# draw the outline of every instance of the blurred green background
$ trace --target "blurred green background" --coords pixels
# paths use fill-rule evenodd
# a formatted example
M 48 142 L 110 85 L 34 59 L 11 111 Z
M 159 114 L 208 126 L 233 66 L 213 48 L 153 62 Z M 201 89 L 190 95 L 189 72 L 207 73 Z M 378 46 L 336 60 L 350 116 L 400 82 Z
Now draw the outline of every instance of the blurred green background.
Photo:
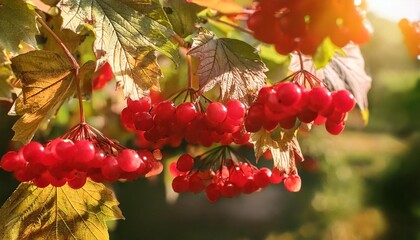
M 370 120 L 368 126 L 363 126 L 360 114 L 355 110 L 349 117 L 346 130 L 339 136 L 329 136 L 321 126 L 300 138 L 306 161 L 299 167 L 304 187 L 299 193 L 289 193 L 281 186 L 270 186 L 260 192 L 231 199 L 222 199 L 214 204 L 209 203 L 203 194 L 183 194 L 176 200 L 172 194 L 167 195 L 164 175 L 151 180 L 141 179 L 135 182 L 117 183 L 112 185 L 126 220 L 110 223 L 111 239 L 120 240 L 149 239 L 254 239 L 281 240 L 316 239 L 408 239 L 420 239 L 420 61 L 409 58 L 402 40 L 402 36 L 395 23 L 373 16 L 369 16 L 375 30 L 372 40 L 362 47 L 366 62 L 366 69 L 373 79 L 373 85 L 369 95 Z M 103 130 L 105 134 L 133 147 L 134 140 L 132 135 L 122 130 L 116 113 L 123 103 L 112 86 L 105 90 L 95 93 L 91 104 L 86 104 L 90 122 Z M 52 128 L 37 135 L 36 140 L 41 141 L 60 136 L 68 126 L 74 125 L 77 120 L 76 102 L 72 101 L 61 110 Z M 11 127 L 16 118 L 6 116 L 10 104 L 2 102 L 0 106 L 0 122 L 1 136 L 0 155 L 17 146 L 9 142 L 13 134 Z M 4 203 L 17 186 L 11 174 L 0 171 L 0 203 Z M 272 71 L 268 74 L 271 79 L 284 77 L 285 66 L 267 62 Z M 186 76 L 185 69 L 181 68 L 175 73 L 167 73 L 168 80 Z M 169 157 L 176 155 L 178 150 L 164 149 L 164 156 Z M 116 97 L 109 98 L 109 93 Z

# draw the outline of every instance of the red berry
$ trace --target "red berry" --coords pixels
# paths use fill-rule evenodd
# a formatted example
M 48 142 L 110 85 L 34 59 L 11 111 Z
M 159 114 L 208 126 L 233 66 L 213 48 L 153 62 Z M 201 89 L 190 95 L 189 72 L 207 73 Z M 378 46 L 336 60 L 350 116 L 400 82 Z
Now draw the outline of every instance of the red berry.
M 182 154 L 178 159 L 176 165 L 177 169 L 182 172 L 187 172 L 191 171 L 194 165 L 194 159 L 191 155 L 187 154 Z
M 344 122 L 341 122 L 337 123 L 328 119 L 327 120 L 325 124 L 325 127 L 328 132 L 333 135 L 337 135 L 341 133 L 344 130 L 345 126 Z
M 308 95 L 308 106 L 312 111 L 319 112 L 328 107 L 331 103 L 332 98 L 330 92 L 327 88 L 323 87 L 316 87 L 311 90 Z
M 68 185 L 73 189 L 78 189 L 82 188 L 85 184 L 87 180 L 86 175 L 84 174 L 79 174 L 79 175 L 68 181 Z
M 125 149 L 121 151 L 117 157 L 119 167 L 124 171 L 127 172 L 133 172 L 137 170 L 140 166 L 142 160 L 140 158 L 136 151 L 135 151 L 131 149 Z
M 22 148 L 22 152 L 23 156 L 27 162 L 31 162 L 40 161 L 42 158 L 44 154 L 44 148 L 40 143 L 36 142 L 30 142 Z
M 227 117 L 234 120 L 241 119 L 245 116 L 245 105 L 241 102 L 237 100 L 231 100 L 226 103 L 227 113 Z
M 92 142 L 88 140 L 82 140 L 75 142 L 73 149 L 74 150 L 73 155 L 73 156 L 76 162 L 81 163 L 87 163 L 93 160 L 95 156 L 95 148 Z
M 215 202 L 219 200 L 221 196 L 221 193 L 219 188 L 217 184 L 214 183 L 210 183 L 205 189 L 207 199 L 211 202 Z
M 222 103 L 216 102 L 211 102 L 213 103 L 209 104 L 206 110 L 206 114 L 205 115 L 207 119 L 208 120 L 213 123 L 221 123 L 226 119 L 227 115 L 227 109 Z
M 0 165 L 4 170 L 9 172 L 16 171 L 16 170 L 24 168 L 27 164 L 26 160 L 20 155 L 17 153 L 13 151 L 9 151 L 1 158 Z
M 348 91 L 346 90 L 340 90 L 334 93 L 333 92 L 332 99 L 336 110 L 337 110 L 344 113 L 351 111 L 354 107 L 356 103 L 356 102 L 353 95 Z
M 149 112 L 137 112 L 134 117 L 134 125 L 136 129 L 136 130 L 143 131 L 147 131 L 152 128 L 154 124 L 153 119 L 153 118 Z
M 189 186 L 189 181 L 188 177 L 183 175 L 178 175 L 180 176 L 175 177 L 172 182 L 172 187 L 175 192 L 180 193 L 185 192 L 188 190 Z
M 262 168 L 254 175 L 254 179 L 255 185 L 259 188 L 263 188 L 267 187 L 270 183 L 270 178 L 272 174 L 271 170 L 267 168 Z
M 101 168 L 101 172 L 105 180 L 112 182 L 117 180 L 119 178 L 120 174 L 120 167 L 118 166 L 118 162 L 116 158 L 113 156 L 108 156 L 108 157 L 104 159 L 104 163 Z
M 291 175 L 289 175 L 284 181 L 284 185 L 287 190 L 291 192 L 296 192 L 300 191 L 301 187 L 301 179 L 299 175 L 295 174 Z
M 287 82 L 285 83 L 281 83 L 274 86 L 274 90 L 276 91 L 277 95 L 277 97 L 281 103 L 285 106 L 292 106 L 296 104 L 300 101 L 302 93 L 301 88 L 297 85 L 291 82 Z
M 274 184 L 278 184 L 282 182 L 284 178 L 284 173 L 281 172 L 278 168 L 274 168 L 271 175 L 270 180 L 271 183 Z
M 181 104 L 176 108 L 176 117 L 179 123 L 186 124 L 190 122 L 196 118 L 197 114 L 195 106 L 191 103 L 189 102 L 185 102 Z

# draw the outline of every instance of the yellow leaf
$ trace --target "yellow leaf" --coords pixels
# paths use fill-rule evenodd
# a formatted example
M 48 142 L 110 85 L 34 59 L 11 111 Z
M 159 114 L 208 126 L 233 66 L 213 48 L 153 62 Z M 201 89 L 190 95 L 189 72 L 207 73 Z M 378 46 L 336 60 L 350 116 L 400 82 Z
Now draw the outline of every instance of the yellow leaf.
M 274 163 L 274 166 L 283 172 L 288 173 L 293 170 L 296 171 L 295 166 L 295 154 L 301 155 L 301 153 L 299 145 L 295 135 L 296 133 L 296 129 L 289 130 L 283 131 L 279 131 L 269 132 L 262 128 L 257 132 L 251 134 L 251 138 L 250 142 L 254 144 L 254 149 L 255 155 L 257 160 L 262 156 L 265 151 L 269 149 L 271 151 Z
M 243 7 L 239 4 L 233 0 L 186 0 L 189 2 L 195 3 L 195 4 L 213 9 L 226 14 L 241 13 L 243 12 Z
M 72 96 L 75 92 L 75 75 L 73 67 L 65 57 L 53 52 L 40 50 L 34 51 L 19 55 L 11 59 L 12 63 L 12 68 L 16 76 L 21 80 L 22 86 L 22 93 L 15 102 L 12 114 L 15 113 L 23 116 L 12 126 L 15 133 L 13 140 L 25 143 L 29 142 L 32 138 L 42 121 L 47 120 L 54 114 L 66 99 Z
M 109 237 L 105 221 L 111 220 L 124 219 L 123 215 L 118 207 L 118 202 L 113 195 L 111 191 L 101 184 L 88 181 L 83 188 L 76 190 L 72 189 L 66 185 L 60 188 L 50 186 L 45 188 L 38 188 L 34 185 L 30 183 L 21 183 L 12 195 L 0 209 L 0 239 L 16 240 L 25 239 L 29 239 L 33 240 L 40 239 L 44 240 L 49 239 L 90 239 L 107 240 Z
M 157 62 L 157 58 L 154 50 L 144 50 L 135 58 L 135 62 L 132 69 L 127 69 L 121 72 L 116 72 L 116 75 L 129 75 L 134 77 L 125 79 L 118 78 L 117 81 L 118 87 L 123 88 L 124 92 L 124 96 L 129 97 L 133 99 L 139 99 L 144 95 L 148 95 L 148 90 L 151 89 L 158 91 L 160 91 L 159 79 L 163 76 L 160 67 Z

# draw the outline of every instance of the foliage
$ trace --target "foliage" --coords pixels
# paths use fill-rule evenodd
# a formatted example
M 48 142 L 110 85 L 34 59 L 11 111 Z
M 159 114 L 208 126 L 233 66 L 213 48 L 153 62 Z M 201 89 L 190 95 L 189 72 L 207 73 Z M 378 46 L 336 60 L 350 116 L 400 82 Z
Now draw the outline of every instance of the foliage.
M 204 192 L 212 203 L 222 197 L 231 198 L 242 193 L 257 192 L 271 184 L 279 184 L 284 178 L 285 188 L 293 193 L 300 190 L 300 178 L 297 171 L 304 158 L 297 136 L 323 124 L 338 128 L 334 135 L 343 130 L 348 110 L 357 102 L 366 124 L 368 117 L 368 92 L 371 86 L 371 77 L 365 72 L 365 63 L 358 45 L 349 42 L 364 43 L 369 39 L 370 33 L 363 15 L 363 6 L 323 5 L 314 12 L 311 6 L 285 6 L 291 11 L 275 12 L 284 3 L 267 1 L 233 0 L 212 1 L 186 0 L 76 0 L 44 1 L 60 11 L 40 11 L 41 7 L 21 1 L 0 0 L 0 29 L 4 34 L 0 38 L 0 100 L 15 101 L 8 115 L 20 115 L 12 129 L 15 133 L 13 140 L 26 144 L 21 150 L 8 152 L 1 160 L 0 166 L 23 182 L 0 210 L 0 239 L 109 239 L 106 221 L 124 219 L 112 192 L 99 182 L 136 179 L 140 175 L 151 179 L 165 168 L 165 185 L 173 201 L 177 195 L 171 189 L 180 192 Z M 59 140 L 52 139 L 44 144 L 29 143 L 54 118 L 63 106 L 65 111 L 75 104 L 66 102 L 74 97 L 78 100 L 79 119 L 69 117 L 76 126 L 61 130 Z M 136 136 L 135 145 L 142 149 L 134 151 L 107 137 L 116 125 L 106 113 L 118 114 L 125 129 Z M 123 110 L 117 96 L 110 89 L 98 90 L 114 78 L 128 104 Z M 276 64 L 287 64 L 287 53 L 292 53 L 289 68 L 292 73 L 279 79 Z M 103 132 L 86 123 L 86 116 L 93 115 L 100 112 Z M 188 169 L 184 166 L 170 154 L 188 151 Z M 102 107 L 87 107 L 82 101 L 99 96 L 103 102 Z M 325 32 L 320 28 L 316 18 L 320 13 L 325 14 Z M 253 144 L 254 154 L 247 156 L 238 150 Z M 85 185 L 73 185 L 73 179 L 90 178 Z M 287 19 L 296 15 L 292 22 L 303 32 L 291 29 Z M 345 90 L 347 98 L 338 98 L 337 90 Z M 40 184 L 41 176 L 49 176 L 46 186 Z M 260 157 L 272 160 L 269 164 L 261 164 Z M 125 138 L 120 128 L 114 137 Z M 312 11 L 306 16 L 300 15 L 307 7 Z M 283 82 L 290 82 L 288 90 L 282 90 Z M 358 17 L 352 25 L 348 20 L 353 15 Z M 342 111 L 339 104 L 351 106 Z M 163 101 L 169 92 L 176 94 Z M 320 37 L 310 42 L 312 34 Z M 102 70 L 111 66 L 111 71 Z M 350 10 L 348 16 L 343 9 Z

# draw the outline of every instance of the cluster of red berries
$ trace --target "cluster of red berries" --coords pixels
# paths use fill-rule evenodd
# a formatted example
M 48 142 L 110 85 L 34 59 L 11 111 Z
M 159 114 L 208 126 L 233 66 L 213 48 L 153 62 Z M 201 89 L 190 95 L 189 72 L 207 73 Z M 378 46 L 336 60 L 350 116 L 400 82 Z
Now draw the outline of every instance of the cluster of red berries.
M 135 151 L 131 149 L 124 149 L 116 155 L 110 154 L 108 149 L 97 148 L 92 141 L 86 140 L 73 141 L 68 139 L 57 138 L 51 141 L 44 146 L 37 142 L 31 142 L 21 148 L 18 152 L 10 151 L 1 158 L 0 167 L 6 171 L 13 172 L 16 179 L 22 182 L 32 181 L 38 187 L 42 188 L 46 187 L 50 184 L 55 187 L 61 187 L 67 183 L 71 188 L 78 189 L 84 186 L 88 177 L 97 182 L 107 181 L 112 182 L 121 179 L 126 179 L 133 180 L 141 176 L 147 176 L 159 174 L 162 169 L 162 165 L 151 152 L 145 150 Z
M 324 124 L 328 132 L 335 135 L 341 133 L 345 126 L 344 121 L 346 114 L 354 108 L 355 104 L 355 100 L 352 94 L 346 90 L 341 90 L 331 93 L 326 87 L 315 87 L 309 90 L 292 82 L 282 82 L 270 87 L 265 87 L 260 90 L 257 99 L 248 110 L 248 114 L 245 120 L 245 126 L 247 131 L 252 132 L 256 132 L 262 127 L 269 131 L 273 130 L 279 125 L 284 129 L 290 129 L 296 126 L 297 120 L 305 123 Z
M 204 113 L 198 111 L 193 103 L 189 102 L 182 103 L 177 106 L 171 101 L 163 101 L 152 106 L 150 98 L 144 97 L 139 100 L 127 100 L 127 107 L 122 110 L 121 115 L 121 121 L 125 127 L 141 135 L 141 140 L 146 140 L 153 143 L 169 143 L 173 146 L 178 146 L 184 138 L 190 144 L 199 144 L 203 146 L 210 146 L 214 143 L 219 143 L 227 145 L 233 142 L 240 144 L 244 144 L 248 142 L 249 138 L 249 134 L 245 132 L 243 125 L 244 118 L 246 110 L 244 105 L 239 101 L 235 100 L 231 100 L 225 104 L 217 102 L 213 102 L 208 105 Z
M 178 193 L 188 192 L 197 193 L 205 191 L 207 198 L 210 202 L 216 202 L 222 197 L 229 198 L 236 197 L 242 193 L 249 194 L 257 191 L 268 186 L 270 183 L 275 184 L 279 184 L 284 180 L 285 187 L 288 191 L 295 192 L 299 191 L 301 187 L 300 177 L 296 174 L 287 175 L 275 167 L 272 172 L 269 168 L 257 169 L 253 164 L 241 162 L 234 163 L 232 159 L 224 159 L 224 165 L 216 170 L 211 168 L 204 170 L 194 170 L 195 160 L 190 154 L 182 154 L 178 160 L 171 165 L 171 172 L 175 177 L 172 183 L 173 190 Z M 213 159 L 205 159 L 208 160 L 215 160 Z
M 296 0 L 292 1 L 284 0 L 259 0 L 254 13 L 249 18 L 247 22 L 248 28 L 254 31 L 254 36 L 258 39 L 264 42 L 275 45 L 277 52 L 285 55 L 295 50 L 301 51 L 304 54 L 313 55 L 316 51 L 317 47 L 321 44 L 324 38 L 329 37 L 335 45 L 342 47 L 351 41 L 360 44 L 367 42 L 371 34 L 371 28 L 364 16 L 363 7 L 360 5 L 356 6 L 353 0 Z
M 407 19 L 403 19 L 399 22 L 399 26 L 404 36 L 404 41 L 408 49 L 409 53 L 413 58 L 420 57 L 420 21 L 409 22 Z

